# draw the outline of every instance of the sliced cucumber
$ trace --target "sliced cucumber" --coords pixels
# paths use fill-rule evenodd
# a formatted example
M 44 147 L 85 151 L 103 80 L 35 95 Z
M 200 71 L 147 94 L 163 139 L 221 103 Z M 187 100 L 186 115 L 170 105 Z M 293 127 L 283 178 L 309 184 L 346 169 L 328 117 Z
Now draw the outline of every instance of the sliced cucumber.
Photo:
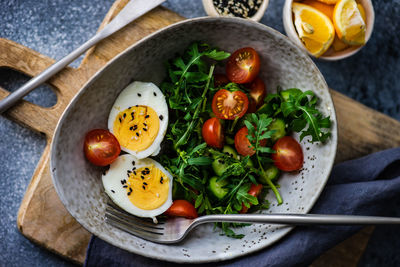
M 258 177 L 258 181 L 263 184 L 266 185 L 268 184 L 267 180 L 270 179 L 268 180 L 272 181 L 278 178 L 279 174 L 280 173 L 278 168 L 274 165 L 270 165 L 269 167 L 265 169 L 263 175 L 262 175 Z
M 226 179 L 217 182 L 217 180 L 220 177 L 214 176 L 210 178 L 208 184 L 208 189 L 216 199 L 220 200 L 221 199 L 228 193 L 228 189 L 223 187 L 229 183 L 226 180 Z
M 239 159 L 238 155 L 235 149 L 230 146 L 225 145 L 222 150 L 222 152 L 229 155 L 234 158 Z
M 221 176 L 229 166 L 229 165 L 225 163 L 224 159 L 220 158 L 218 158 L 214 160 L 211 165 L 216 175 Z M 224 153 L 234 158 L 239 159 L 239 157 L 235 149 L 229 146 L 224 146 L 222 150 L 222 153 Z
M 223 176 L 222 175 L 228 167 L 228 166 L 222 158 L 218 158 L 213 161 L 211 165 L 216 175 L 221 176 Z
M 268 126 L 269 130 L 275 130 L 274 134 L 271 136 L 271 140 L 274 142 L 283 137 L 286 135 L 286 124 L 284 120 L 277 118 Z

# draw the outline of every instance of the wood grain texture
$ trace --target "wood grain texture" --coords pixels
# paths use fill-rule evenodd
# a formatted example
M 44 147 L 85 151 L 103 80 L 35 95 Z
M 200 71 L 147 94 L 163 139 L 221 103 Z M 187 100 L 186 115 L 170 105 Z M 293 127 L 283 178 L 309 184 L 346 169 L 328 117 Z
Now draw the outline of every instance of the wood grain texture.
M 47 145 L 39 162 L 20 207 L 17 223 L 21 233 L 33 241 L 62 256 L 76 263 L 83 263 L 85 252 L 90 236 L 89 232 L 82 228 L 69 214 L 60 201 L 52 184 L 49 167 L 49 145 L 57 122 L 62 112 L 73 96 L 91 76 L 115 56 L 142 38 L 155 31 L 172 23 L 182 20 L 182 17 L 164 8 L 158 7 L 100 43 L 88 51 L 79 69 L 67 68 L 54 77 L 48 82 L 54 89 L 58 98 L 57 104 L 50 108 L 43 108 L 23 100 L 16 106 L 7 112 L 6 116 L 34 130 L 45 134 L 48 141 Z M 358 157 L 387 148 L 398 146 L 400 142 L 400 123 L 357 102 L 335 91 L 331 90 L 338 118 L 339 140 L 336 162 Z M 8 67 L 32 76 L 38 73 L 54 62 L 53 60 L 14 42 L 0 38 L 0 66 Z M 367 228 L 359 233 L 330 250 L 314 262 L 313 266 L 355 266 L 364 249 L 373 228 Z M 100 27 L 104 27 L 122 8 L 129 0 L 117 0 L 111 8 Z M 9 93 L 0 88 L 0 98 L 4 98 Z

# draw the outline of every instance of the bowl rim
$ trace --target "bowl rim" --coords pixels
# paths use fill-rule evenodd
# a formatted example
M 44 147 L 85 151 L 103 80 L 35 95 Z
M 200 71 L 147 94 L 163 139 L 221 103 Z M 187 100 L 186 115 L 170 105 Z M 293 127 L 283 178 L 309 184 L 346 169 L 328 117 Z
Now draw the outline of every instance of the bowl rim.
M 282 13 L 282 18 L 286 34 L 293 42 L 301 47 L 307 54 L 316 59 L 327 61 L 335 61 L 344 59 L 349 57 L 359 52 L 362 48 L 366 46 L 372 35 L 374 27 L 375 18 L 375 14 L 372 1 L 370 0 L 360 0 L 360 2 L 366 2 L 369 8 L 366 8 L 363 6 L 366 11 L 367 22 L 366 37 L 366 41 L 364 45 L 360 46 L 355 46 L 347 48 L 344 50 L 336 52 L 334 54 L 326 56 L 322 55 L 317 58 L 311 54 L 309 52 L 299 38 L 297 33 L 293 22 L 293 18 L 291 9 L 294 0 L 285 0 Z M 340 52 L 347 52 L 341 54 Z M 337 56 L 336 54 L 339 52 Z
M 316 65 L 301 48 L 293 44 L 288 37 L 276 30 L 263 24 L 251 20 L 234 17 L 199 17 L 180 21 L 160 29 L 152 33 L 135 43 L 126 48 L 108 62 L 102 67 L 86 82 L 72 99 L 63 112 L 56 126 L 54 136 L 53 134 L 50 150 L 50 171 L 53 184 L 59 198 L 66 209 L 77 222 L 90 233 L 115 246 L 128 251 L 145 257 L 149 257 L 163 261 L 182 263 L 203 263 L 223 261 L 240 257 L 254 253 L 274 244 L 290 232 L 295 227 L 285 227 L 280 229 L 280 235 L 265 246 L 256 246 L 252 249 L 239 254 L 227 254 L 213 259 L 195 260 L 191 258 L 180 259 L 172 258 L 166 258 L 166 256 L 150 254 L 143 250 L 134 251 L 128 248 L 123 247 L 108 236 L 104 236 L 96 231 L 92 231 L 91 227 L 84 221 L 76 219 L 67 207 L 67 202 L 59 188 L 55 163 L 55 152 L 62 125 L 66 119 L 66 115 L 70 109 L 78 100 L 88 87 L 92 84 L 102 75 L 103 71 L 130 51 L 134 49 L 161 32 L 165 30 L 169 30 L 187 23 L 193 23 L 205 21 L 219 21 L 223 20 L 238 23 L 242 23 L 261 28 L 279 35 L 282 38 L 289 42 L 298 53 L 304 55 L 305 60 L 309 61 L 311 67 L 322 77 L 322 81 L 328 93 L 328 99 L 326 99 L 330 104 L 332 112 L 331 120 L 336 130 L 331 138 L 332 142 L 332 152 L 327 168 L 328 174 L 325 180 L 321 183 L 321 187 L 315 193 L 311 199 L 309 207 L 303 210 L 301 213 L 308 213 L 315 204 L 325 187 L 332 170 L 337 151 L 338 139 L 337 119 L 335 107 L 327 84 L 324 77 Z

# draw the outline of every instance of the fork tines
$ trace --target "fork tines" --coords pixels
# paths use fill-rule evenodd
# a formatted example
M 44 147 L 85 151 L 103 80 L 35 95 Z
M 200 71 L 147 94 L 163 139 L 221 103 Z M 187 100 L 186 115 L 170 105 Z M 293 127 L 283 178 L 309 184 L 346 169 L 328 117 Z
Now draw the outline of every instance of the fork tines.
M 164 234 L 164 228 L 163 226 L 164 222 L 162 221 L 155 225 L 152 221 L 129 214 L 119 208 L 113 203 L 112 203 L 110 199 L 107 203 L 106 212 L 105 211 L 106 222 L 113 226 L 136 236 L 153 241 L 157 239 Z

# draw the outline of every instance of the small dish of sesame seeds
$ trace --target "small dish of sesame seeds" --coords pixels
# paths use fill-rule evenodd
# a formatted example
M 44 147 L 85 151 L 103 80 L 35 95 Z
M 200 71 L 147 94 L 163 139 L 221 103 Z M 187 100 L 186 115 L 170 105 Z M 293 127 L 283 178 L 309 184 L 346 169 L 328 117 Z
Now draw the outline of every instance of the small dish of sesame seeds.
M 226 17 L 235 17 L 246 18 L 255 21 L 259 21 L 263 16 L 265 12 L 269 2 L 269 0 L 203 0 L 203 6 L 207 14 L 212 17 L 217 17 L 221 16 Z

